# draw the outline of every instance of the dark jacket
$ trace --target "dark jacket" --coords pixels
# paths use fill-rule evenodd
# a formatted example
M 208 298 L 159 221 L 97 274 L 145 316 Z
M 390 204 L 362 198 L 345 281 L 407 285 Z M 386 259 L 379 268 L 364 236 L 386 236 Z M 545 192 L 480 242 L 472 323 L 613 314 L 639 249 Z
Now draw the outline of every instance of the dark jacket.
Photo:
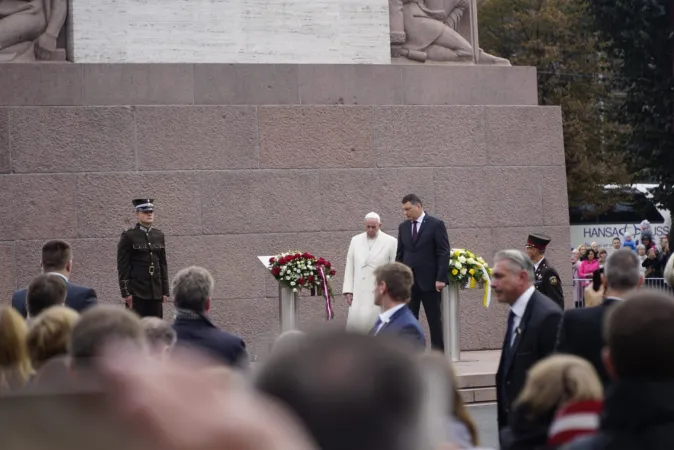
M 509 350 L 510 357 L 506 360 L 506 353 L 507 336 L 504 336 L 503 349 L 496 377 L 498 422 L 499 428 L 507 426 L 511 406 L 523 388 L 528 370 L 539 361 L 550 355 L 554 351 L 559 323 L 562 315 L 561 308 L 550 299 L 539 292 L 534 290 L 519 324 L 519 330 L 512 345 Z
M 147 229 L 139 224 L 135 226 L 122 233 L 118 246 L 117 255 L 117 268 L 120 288 L 122 299 L 130 295 L 142 299 L 161 299 L 169 294 L 169 285 L 164 233 L 154 228 Z
M 202 351 L 207 355 L 229 366 L 247 367 L 249 362 L 245 342 L 239 337 L 221 330 L 214 325 L 206 315 L 187 311 L 180 311 L 172 327 L 177 333 L 177 345 L 196 348 Z
M 548 265 L 547 261 L 544 257 L 540 262 L 535 272 L 535 277 L 536 279 L 535 286 L 537 290 L 551 299 L 563 310 L 564 308 L 564 295 L 560 277 L 556 269 Z
M 88 287 L 76 285 L 69 282 L 68 281 L 65 305 L 81 313 L 82 312 L 89 307 L 97 304 L 97 295 L 94 289 Z M 15 291 L 12 297 L 12 307 L 15 309 L 25 318 L 27 317 L 27 308 L 26 303 L 27 289 L 26 288 Z
M 436 281 L 448 283 L 448 273 L 450 254 L 450 245 L 445 224 L 441 220 L 426 214 L 419 229 L 416 242 L 412 241 L 412 221 L 405 221 L 399 225 L 396 260 L 410 267 L 414 275 L 414 282 L 423 292 L 436 291 L 435 285 Z
M 592 364 L 605 387 L 611 382 L 602 360 L 602 350 L 604 346 L 603 331 L 603 325 L 605 314 L 620 299 L 606 298 L 602 304 L 594 307 L 573 309 L 565 311 L 560 324 L 556 352 L 575 355 L 584 359 Z
M 517 405 L 510 415 L 508 427 L 501 429 L 500 434 L 501 450 L 540 450 L 547 449 L 548 431 L 553 420 L 555 411 L 553 410 L 541 416 L 532 416 L 529 412 L 529 408 L 527 404 Z
M 383 335 L 399 337 L 419 348 L 425 349 L 426 345 L 426 341 L 424 335 L 423 330 L 418 321 L 407 306 L 404 306 L 391 316 L 390 320 L 382 326 L 377 335 Z M 371 330 L 370 335 L 376 332 L 377 325 Z
M 601 420 L 599 433 L 593 436 L 579 439 L 563 447 L 562 450 L 669 450 L 674 449 L 674 382 L 653 382 L 624 380 L 616 383 L 608 390 L 605 402 L 604 414 Z

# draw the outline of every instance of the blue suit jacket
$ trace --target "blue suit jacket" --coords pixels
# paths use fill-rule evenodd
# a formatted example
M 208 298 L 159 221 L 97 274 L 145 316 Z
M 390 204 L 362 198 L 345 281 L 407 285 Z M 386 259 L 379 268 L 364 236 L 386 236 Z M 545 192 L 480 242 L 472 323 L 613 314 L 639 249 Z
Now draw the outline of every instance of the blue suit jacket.
M 194 316 L 188 317 L 181 317 L 179 314 L 172 327 L 176 331 L 177 337 L 177 345 L 191 347 L 199 349 L 203 351 L 208 355 L 229 366 L 233 366 L 247 369 L 249 360 L 245 342 L 239 337 L 224 331 L 216 327 L 206 315 L 194 313 Z
M 424 350 L 426 346 L 426 340 L 421 326 L 409 308 L 406 305 L 394 313 L 389 322 L 384 324 L 377 335 L 395 335 Z M 373 335 L 376 331 L 376 324 L 369 334 Z
M 82 312 L 89 307 L 94 305 L 98 302 L 96 293 L 94 289 L 87 287 L 73 284 L 69 282 L 67 284 L 67 292 L 65 305 L 81 313 Z M 27 292 L 27 288 L 15 291 L 12 297 L 12 307 L 15 308 L 25 319 L 27 316 L 26 298 Z

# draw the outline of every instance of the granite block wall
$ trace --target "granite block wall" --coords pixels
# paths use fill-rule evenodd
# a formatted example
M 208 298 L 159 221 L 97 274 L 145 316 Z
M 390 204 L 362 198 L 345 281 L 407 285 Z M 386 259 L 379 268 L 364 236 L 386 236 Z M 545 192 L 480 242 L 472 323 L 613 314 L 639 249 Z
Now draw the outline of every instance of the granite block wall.
M 471 248 L 489 260 L 498 249 L 523 246 L 528 232 L 546 232 L 554 239 L 548 255 L 566 284 L 570 284 L 569 232 L 560 108 L 536 106 L 535 70 L 531 68 L 372 66 L 102 65 L 0 65 L 0 104 L 0 299 L 7 303 L 13 289 L 26 285 L 39 271 L 39 248 L 46 238 L 63 238 L 73 243 L 75 255 L 73 282 L 93 286 L 105 302 L 119 302 L 116 268 L 116 246 L 120 233 L 135 222 L 130 198 L 149 195 L 157 201 L 157 226 L 167 233 L 170 274 L 190 264 L 204 265 L 217 279 L 213 316 L 219 325 L 246 338 L 253 353 L 262 357 L 278 330 L 277 285 L 256 257 L 299 247 L 331 259 L 337 267 L 336 292 L 341 292 L 342 272 L 350 238 L 361 230 L 363 216 L 374 209 L 382 216 L 385 231 L 394 234 L 401 219 L 400 198 L 411 191 L 421 195 L 428 212 L 446 220 L 452 246 Z M 488 310 L 481 306 L 481 291 L 462 291 L 461 302 L 462 349 L 499 349 L 505 329 L 506 309 L 494 302 Z M 324 326 L 321 300 L 302 297 L 302 327 Z M 345 320 L 347 311 L 344 298 L 337 296 L 337 326 Z

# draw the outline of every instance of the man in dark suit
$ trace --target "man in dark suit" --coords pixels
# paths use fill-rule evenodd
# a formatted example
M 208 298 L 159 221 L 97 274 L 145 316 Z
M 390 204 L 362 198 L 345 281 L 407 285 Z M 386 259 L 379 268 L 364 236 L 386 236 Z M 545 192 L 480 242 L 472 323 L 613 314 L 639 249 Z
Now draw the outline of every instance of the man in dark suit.
M 440 303 L 442 289 L 448 284 L 448 271 L 450 255 L 450 245 L 445 224 L 440 220 L 425 213 L 420 198 L 414 194 L 409 194 L 403 198 L 402 205 L 405 216 L 408 220 L 400 224 L 398 232 L 398 243 L 396 261 L 405 264 L 412 270 L 414 281 L 409 307 L 417 320 L 422 302 L 428 322 L 432 348 L 440 350 L 444 350 L 442 321 Z
M 545 257 L 545 253 L 547 246 L 551 240 L 548 236 L 541 234 L 531 234 L 528 238 L 525 248 L 526 253 L 534 263 L 535 279 L 535 286 L 537 290 L 545 295 L 559 305 L 562 310 L 564 309 L 564 296 L 560 277 L 557 271 L 550 265 Z
M 65 305 L 79 312 L 83 312 L 84 310 L 97 303 L 97 295 L 94 289 L 87 287 L 76 285 L 69 282 L 73 263 L 72 258 L 72 250 L 70 244 L 64 241 L 58 240 L 52 240 L 45 243 L 42 248 L 41 263 L 43 274 L 57 276 L 63 279 L 67 285 L 67 289 Z M 12 305 L 24 318 L 28 317 L 26 302 L 27 288 L 15 291 L 12 297 Z
M 163 318 L 163 305 L 168 299 L 169 287 L 165 239 L 164 233 L 158 229 L 153 227 L 154 221 L 154 206 L 153 199 L 136 199 L 132 201 L 136 211 L 136 215 L 138 222 L 135 227 L 129 229 L 122 233 L 117 250 L 117 269 L 122 300 L 128 308 L 133 310 L 141 317 L 154 317 Z
M 539 361 L 551 354 L 554 350 L 556 339 L 556 331 L 563 312 L 560 307 L 547 297 L 536 290 L 534 286 L 534 270 L 532 260 L 521 250 L 504 250 L 495 254 L 492 281 L 492 289 L 498 301 L 510 305 L 506 335 L 504 339 L 503 348 L 496 378 L 497 394 L 498 425 L 500 430 L 507 426 L 511 406 L 523 388 L 528 370 Z
M 239 337 L 219 329 L 211 322 L 207 315 L 211 305 L 211 299 L 214 283 L 212 276 L 205 268 L 193 266 L 180 270 L 173 279 L 172 286 L 174 300 L 178 313 L 173 325 L 177 335 L 177 345 L 197 348 L 212 358 L 229 366 L 245 368 L 249 365 L 245 342 Z
M 426 348 L 426 341 L 421 327 L 418 321 L 407 306 L 411 294 L 413 282 L 413 274 L 408 267 L 400 263 L 394 262 L 379 267 L 374 270 L 375 282 L 375 304 L 381 308 L 382 312 L 370 332 L 372 336 L 381 335 L 395 336 L 403 339 L 422 350 Z
M 556 352 L 572 354 L 585 359 L 593 365 L 605 387 L 610 383 L 610 378 L 602 361 L 602 350 L 605 343 L 603 337 L 604 318 L 608 310 L 640 287 L 643 281 L 639 268 L 639 261 L 635 253 L 629 249 L 625 248 L 616 251 L 607 259 L 602 277 L 602 286 L 599 292 L 595 292 L 591 284 L 586 289 L 586 297 L 593 296 L 603 297 L 603 301 L 596 306 L 565 311 L 560 325 Z

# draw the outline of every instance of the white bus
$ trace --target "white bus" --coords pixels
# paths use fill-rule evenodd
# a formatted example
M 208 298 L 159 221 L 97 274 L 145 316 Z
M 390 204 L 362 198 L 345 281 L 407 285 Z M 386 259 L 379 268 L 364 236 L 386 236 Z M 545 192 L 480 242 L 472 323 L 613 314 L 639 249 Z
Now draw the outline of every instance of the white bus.
M 605 189 L 624 189 L 628 195 L 627 199 L 617 204 L 608 211 L 596 217 L 588 217 L 583 214 L 589 210 L 592 206 L 570 207 L 571 243 L 572 249 L 584 244 L 589 247 L 592 242 L 597 242 L 600 248 L 611 248 L 613 239 L 618 236 L 622 243 L 625 233 L 630 232 L 634 241 L 640 240 L 640 224 L 644 219 L 650 221 L 653 234 L 654 243 L 658 244 L 661 237 L 668 235 L 671 227 L 671 221 L 670 212 L 653 203 L 650 191 L 657 185 L 651 184 L 637 184 L 626 187 L 606 186 Z

